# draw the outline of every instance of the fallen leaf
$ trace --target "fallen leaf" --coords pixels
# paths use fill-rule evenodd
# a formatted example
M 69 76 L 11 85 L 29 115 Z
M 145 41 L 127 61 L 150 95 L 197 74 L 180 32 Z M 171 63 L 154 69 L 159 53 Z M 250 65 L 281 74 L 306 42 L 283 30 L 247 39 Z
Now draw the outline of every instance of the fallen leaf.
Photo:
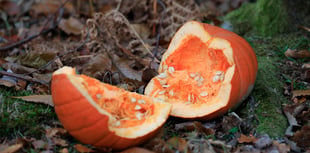
M 78 152 L 83 153 L 95 152 L 95 151 L 85 146 L 80 144 L 76 144 L 75 146 L 74 144 L 74 147 Z
M 175 153 L 166 142 L 159 138 L 155 138 L 150 140 L 145 144 L 144 143 L 144 147 L 151 150 L 155 152 L 162 153 L 164 151 L 166 153 Z
M 69 153 L 69 152 L 68 148 L 64 148 L 60 150 L 59 153 Z
M 309 96 L 310 94 L 310 89 L 306 90 L 296 90 L 292 91 L 292 98 L 294 98 L 300 96 Z
M 257 139 L 254 143 L 255 148 L 262 149 L 267 147 L 271 145 L 273 141 L 272 140 L 269 136 L 270 135 L 265 134 L 263 135 Z
M 189 132 L 192 131 L 196 131 L 200 133 L 204 133 L 206 135 L 214 135 L 215 133 L 215 131 L 213 129 L 204 127 L 201 123 L 202 122 L 195 121 L 193 122 L 187 122 L 183 123 L 175 124 L 175 130 L 180 131 L 185 131 Z
M 46 15 L 50 14 L 54 14 L 58 9 L 66 0 L 55 1 L 45 0 L 39 0 L 37 4 L 33 5 L 31 9 L 35 12 L 39 14 L 42 13 Z M 63 7 L 69 12 L 74 12 L 74 7 L 72 3 L 71 2 L 67 2 L 65 6 Z
M 0 5 L 4 6 L 6 7 L 1 7 L 1 9 L 3 9 L 9 16 L 13 16 L 18 14 L 21 11 L 19 6 L 18 5 L 17 1 L 0 1 Z
M 247 136 L 243 134 L 240 134 L 242 135 L 238 138 L 238 142 L 241 143 L 253 143 L 258 139 L 253 136 L 254 135 Z
M 61 128 L 48 128 L 47 130 L 46 128 L 46 133 L 45 133 L 47 138 L 51 138 L 57 136 L 58 135 L 62 135 L 67 134 L 67 131 L 65 129 Z
M 302 110 L 307 106 L 303 103 L 299 104 L 287 105 L 284 107 L 283 106 L 283 111 L 289 123 L 289 126 L 286 130 L 285 135 L 288 136 L 293 136 L 293 129 L 297 128 L 295 127 L 300 127 L 300 125 L 298 123 L 296 119 L 296 115 L 297 115 L 302 112 Z
M 306 125 L 302 127 L 301 130 L 297 131 L 294 135 L 293 137 L 293 141 L 296 142 L 299 147 L 306 148 L 310 147 L 310 125 Z
M 176 149 L 180 152 L 188 152 L 188 148 L 187 141 L 185 139 L 178 137 L 173 137 L 169 139 L 168 139 L 166 143 L 171 147 L 175 148 Z
M 310 32 L 310 28 L 303 26 L 300 27 L 300 28 L 305 30 L 309 32 Z
M 86 75 L 99 79 L 106 77 L 105 74 L 106 71 L 111 71 L 112 66 L 112 62 L 107 53 L 101 53 L 103 54 L 98 54 L 94 57 L 93 57 L 87 61 L 90 61 L 85 65 L 82 68 L 81 72 Z
M 50 61 L 55 58 L 57 52 L 55 51 L 47 51 L 41 52 L 34 50 L 30 52 L 29 52 L 26 54 L 22 54 L 18 56 L 18 63 L 19 61 L 22 65 L 34 68 L 40 68 L 46 64 Z
M 125 58 L 120 58 L 116 56 L 114 56 L 114 60 L 116 64 L 115 65 L 122 75 L 127 78 L 134 80 L 142 81 L 142 71 L 138 71 L 131 68 L 130 65 L 131 65 L 135 62 L 133 60 L 129 60 Z
M 80 35 L 84 27 L 84 26 L 78 19 L 71 17 L 68 19 L 62 19 L 59 24 L 58 27 L 66 33 L 69 34 Z
M 5 149 L 6 150 L 1 151 L 1 153 L 14 153 L 21 149 L 23 146 L 23 144 L 19 143 L 21 144 L 15 144 L 10 146 Z
M 286 49 L 288 50 L 284 53 L 285 55 L 285 56 L 298 59 L 301 58 L 305 58 L 310 57 L 310 52 L 306 50 L 300 50 L 296 51 L 298 50 Z
M 1 85 L 11 88 L 9 87 L 13 87 L 17 84 L 13 82 L 12 81 L 0 79 L 0 85 Z
M 279 153 L 286 153 L 290 152 L 290 146 L 284 143 L 279 143 L 279 142 L 274 140 L 273 142 L 273 146 L 276 146 L 278 150 Z
M 35 150 L 36 149 L 47 149 L 48 145 L 48 143 L 42 140 L 36 140 L 32 142 L 32 144 Z
M 52 138 L 53 143 L 57 146 L 61 146 L 64 147 L 68 146 L 68 142 L 66 140 L 59 138 L 54 138 L 56 137 Z
M 52 100 L 52 96 L 50 95 L 32 95 L 28 96 L 22 96 L 18 97 L 14 96 L 10 98 L 13 98 L 22 99 L 22 100 L 30 102 L 40 103 L 49 105 L 53 107 L 54 105 Z
M 150 28 L 145 24 L 131 24 L 132 26 L 142 39 L 147 39 L 151 34 Z
M 148 150 L 144 148 L 137 147 L 134 147 L 127 149 L 119 153 L 155 153 L 155 152 Z

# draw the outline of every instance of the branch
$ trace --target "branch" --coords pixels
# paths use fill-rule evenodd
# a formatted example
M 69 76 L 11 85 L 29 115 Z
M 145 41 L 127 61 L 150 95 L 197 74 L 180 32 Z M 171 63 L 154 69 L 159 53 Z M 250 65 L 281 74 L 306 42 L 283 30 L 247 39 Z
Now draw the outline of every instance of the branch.
M 49 86 L 49 83 L 45 81 L 36 79 L 35 78 L 31 78 L 31 77 L 19 74 L 12 73 L 0 70 L 0 74 L 7 76 L 13 77 L 16 78 L 27 81 L 41 84 L 47 86 Z

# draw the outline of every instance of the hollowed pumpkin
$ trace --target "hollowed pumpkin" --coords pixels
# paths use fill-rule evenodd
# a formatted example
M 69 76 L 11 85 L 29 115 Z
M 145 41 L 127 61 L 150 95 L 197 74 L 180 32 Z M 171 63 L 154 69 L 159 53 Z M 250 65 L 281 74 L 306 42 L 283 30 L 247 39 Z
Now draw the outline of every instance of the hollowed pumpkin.
M 139 144 L 152 137 L 156 132 L 164 123 L 168 117 L 171 109 L 171 104 L 163 102 L 157 99 L 143 95 L 126 91 L 122 89 L 101 82 L 93 78 L 88 77 L 84 75 L 77 75 L 74 69 L 69 67 L 63 67 L 53 73 L 51 90 L 56 113 L 64 128 L 74 137 L 84 143 L 93 145 L 97 147 L 109 147 L 117 150 L 122 149 Z
M 230 109 L 241 103 L 251 92 L 256 78 L 257 70 L 257 60 L 253 50 L 246 40 L 234 33 L 218 27 L 193 21 L 190 21 L 183 25 L 177 32 L 173 38 L 167 50 L 164 54 L 159 69 L 159 75 L 152 79 L 147 86 L 145 90 L 145 94 L 151 96 L 159 98 L 172 104 L 172 108 L 171 115 L 177 117 L 192 119 L 210 119 L 221 115 L 225 113 Z

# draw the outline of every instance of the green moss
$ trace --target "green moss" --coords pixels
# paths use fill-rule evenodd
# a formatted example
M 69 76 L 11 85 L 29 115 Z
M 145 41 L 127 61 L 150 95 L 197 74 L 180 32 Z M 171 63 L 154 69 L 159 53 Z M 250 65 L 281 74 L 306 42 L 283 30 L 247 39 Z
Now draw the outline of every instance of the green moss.
M 283 87 L 286 81 L 286 79 L 282 76 L 290 72 L 287 71 L 292 68 L 284 63 L 289 59 L 284 54 L 287 48 L 296 49 L 301 49 L 310 48 L 310 40 L 306 38 L 300 33 L 292 33 L 290 34 L 284 34 L 271 38 L 253 36 L 246 39 L 249 41 L 256 53 L 258 61 L 258 71 L 256 83 L 252 95 L 254 96 L 256 103 L 255 113 L 258 118 L 259 122 L 257 126 L 257 133 L 266 133 L 273 137 L 279 137 L 284 136 L 285 131 L 288 125 L 286 117 L 282 113 L 282 105 L 290 102 L 290 100 L 283 96 Z M 303 62 L 299 60 L 295 60 L 295 62 Z
M 225 20 L 230 20 L 233 25 L 234 31 L 242 35 L 248 33 L 255 34 L 263 36 L 273 36 L 276 34 L 286 32 L 289 27 L 289 19 L 286 8 L 282 0 L 259 0 L 255 3 L 247 3 L 243 4 L 240 8 L 226 15 Z
M 40 138 L 45 132 L 43 126 L 52 122 L 53 121 L 58 120 L 54 112 L 53 108 L 47 105 L 25 102 L 21 100 L 9 98 L 11 96 L 22 96 L 29 95 L 32 93 L 23 91 L 19 92 L 6 88 L 1 87 L 0 90 L 1 95 L 0 102 L 0 134 L 2 138 L 10 138 L 8 139 L 19 137 L 27 136 Z

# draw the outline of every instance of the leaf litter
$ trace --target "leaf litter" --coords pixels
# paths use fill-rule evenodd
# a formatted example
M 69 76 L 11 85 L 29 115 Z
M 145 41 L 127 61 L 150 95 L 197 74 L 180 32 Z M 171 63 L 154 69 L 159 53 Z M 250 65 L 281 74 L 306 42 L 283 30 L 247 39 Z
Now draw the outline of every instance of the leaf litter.
M 18 45 L 7 53 L 1 54 L 0 71 L 7 71 L 24 76 L 24 79 L 2 75 L 0 80 L 10 81 L 1 85 L 19 90 L 29 90 L 37 95 L 18 97 L 26 101 L 46 104 L 52 106 L 49 87 L 36 80 L 49 83 L 51 79 L 51 73 L 64 65 L 76 67 L 79 72 L 96 78 L 104 82 L 119 86 L 127 90 L 143 93 L 143 88 L 155 74 L 162 56 L 176 30 L 188 20 L 210 20 L 212 24 L 219 25 L 224 23 L 217 17 L 235 9 L 248 0 L 223 1 L 219 0 L 203 1 L 191 1 L 178 0 L 156 1 L 147 0 L 143 1 L 92 1 L 93 5 L 83 1 L 73 2 L 69 1 L 63 6 L 64 0 L 55 2 L 31 0 L 23 5 L 18 3 L 5 1 L 0 3 L 9 3 L 4 11 L 8 15 L 8 19 L 13 20 L 17 22 L 10 31 L 0 28 L 0 36 L 6 39 L 0 42 L 0 47 L 15 43 L 32 36 L 51 25 L 46 20 L 53 15 L 57 26 L 48 33 L 22 45 Z M 233 112 L 221 118 L 209 122 L 191 121 L 167 121 L 173 126 L 167 126 L 155 137 L 138 148 L 131 148 L 123 152 L 231 152 L 284 152 L 309 150 L 309 124 L 310 110 L 306 103 L 309 95 L 308 89 L 298 90 L 287 86 L 287 93 L 293 100 L 297 99 L 295 103 L 283 106 L 283 113 L 287 116 L 289 124 L 285 138 L 273 140 L 267 135 L 260 135 L 255 132 L 255 126 L 251 125 L 251 120 L 255 120 L 255 116 L 251 115 L 246 118 L 239 117 L 237 113 Z M 60 152 L 69 152 L 70 147 L 79 152 L 99 152 L 98 149 L 78 144 L 73 146 L 67 137 L 68 133 L 62 128 L 47 127 L 46 133 L 42 138 L 20 139 L 14 139 L 9 142 L 5 138 L 1 138 L 0 152 L 14 152 L 26 148 L 42 152 L 52 152 L 56 146 L 61 147 Z M 299 59 L 309 57 L 309 51 L 303 50 L 288 49 L 284 54 L 289 58 Z M 310 81 L 306 71 L 298 74 L 303 74 L 302 81 Z M 26 13 L 25 18 L 20 19 L 16 16 Z M 306 62 L 305 64 L 300 70 L 309 69 Z M 21 142 L 31 142 L 30 146 Z M 56 16 L 59 13 L 63 10 L 63 15 Z M 111 152 L 108 148 L 104 151 Z M 293 62 L 287 62 L 294 66 Z M 169 134 L 164 134 L 167 130 Z

